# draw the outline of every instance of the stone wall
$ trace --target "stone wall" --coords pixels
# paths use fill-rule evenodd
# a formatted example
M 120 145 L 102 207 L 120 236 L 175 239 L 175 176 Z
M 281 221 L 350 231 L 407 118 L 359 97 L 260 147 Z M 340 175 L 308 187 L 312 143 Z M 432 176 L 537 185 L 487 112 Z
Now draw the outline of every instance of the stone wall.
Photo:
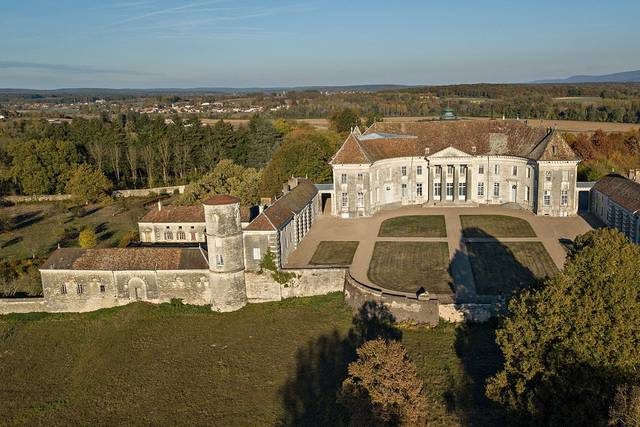
M 437 325 L 439 317 L 438 306 L 438 300 L 425 300 L 387 293 L 380 289 L 376 289 L 365 285 L 355 280 L 350 274 L 346 274 L 344 286 L 345 301 L 355 310 L 359 309 L 365 302 L 372 301 L 380 303 L 386 306 L 398 322 L 409 321 L 429 324 L 433 326 Z
M 69 200 L 73 198 L 73 196 L 69 194 L 58 194 L 56 195 L 18 195 L 4 196 L 3 199 L 10 202 L 14 203 L 31 202 L 45 202 L 62 201 Z
M 468 303 L 464 304 L 439 304 L 438 309 L 439 317 L 448 322 L 462 322 L 466 321 L 475 322 L 484 322 L 501 313 L 503 309 L 499 303 L 493 304 L 479 304 Z
M 291 273 L 295 275 L 287 284 L 280 284 L 273 279 L 270 271 L 256 272 L 245 272 L 245 278 L 247 290 L 247 295 L 249 303 L 256 303 L 272 301 L 279 301 L 286 298 L 314 296 L 327 294 L 333 292 L 339 292 L 343 290 L 346 270 L 342 268 L 311 268 L 309 269 L 284 269 L 283 272 L 287 273 Z
M 123 305 L 139 300 L 157 303 L 168 302 L 173 298 L 182 299 L 184 303 L 198 305 L 207 305 L 211 303 L 208 270 L 150 271 L 84 271 L 42 270 L 43 291 L 44 299 L 0 299 L 0 313 L 44 311 L 49 312 L 84 312 Z
M 173 194 L 177 190 L 179 194 L 183 194 L 185 190 L 186 186 L 184 184 L 179 186 L 172 186 L 160 187 L 144 189 L 133 189 L 117 190 L 112 192 L 112 196 L 117 198 L 122 197 L 143 197 L 147 196 L 151 194 Z

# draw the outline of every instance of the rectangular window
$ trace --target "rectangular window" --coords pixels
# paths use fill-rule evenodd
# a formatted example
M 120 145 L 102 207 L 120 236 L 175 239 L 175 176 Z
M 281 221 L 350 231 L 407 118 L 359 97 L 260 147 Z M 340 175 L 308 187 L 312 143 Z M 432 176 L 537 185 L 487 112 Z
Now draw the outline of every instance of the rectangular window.
M 418 197 L 422 197 L 423 195 L 423 190 L 422 183 L 417 183 L 416 186 L 416 194 Z
M 177 239 L 180 240 L 186 240 L 186 235 L 184 231 L 178 231 L 176 234 Z
M 422 167 L 421 165 L 417 165 L 416 168 L 416 174 L 418 175 L 422 175 Z
M 402 197 L 406 197 L 407 195 L 407 184 L 404 184 L 404 182 L 401 186 Z
M 170 231 L 165 231 L 164 236 L 166 241 L 167 240 L 173 240 L 173 233 Z
M 348 193 L 342 193 L 341 200 L 341 207 L 344 209 L 348 208 Z
M 518 174 L 518 168 L 517 166 L 513 166 L 512 169 L 512 174 L 513 176 L 517 176 Z
M 478 168 L 478 174 L 483 175 L 484 173 L 484 165 L 479 165 Z
M 440 176 L 441 176 L 442 172 L 442 166 L 436 166 L 435 169 L 437 175 Z
M 60 294 L 65 295 L 67 294 L 67 288 L 66 284 L 62 284 L 60 288 Z
M 568 206 L 568 191 L 566 190 L 562 190 L 561 193 L 561 205 L 564 206 Z
M 341 184 L 347 184 L 347 174 L 341 174 Z
M 216 265 L 219 266 L 223 266 L 224 264 L 224 262 L 223 255 L 219 253 L 217 254 L 216 255 Z
M 357 180 L 361 182 L 363 179 L 363 173 L 358 173 L 357 176 Z
M 545 181 L 550 182 L 552 181 L 552 172 L 550 171 L 546 171 L 545 174 Z
M 484 182 L 479 182 L 477 188 L 477 195 L 480 196 L 484 196 Z
M 452 198 L 453 196 L 454 191 L 454 187 L 453 183 L 447 183 L 446 186 L 446 194 L 447 198 Z
M 406 166 L 402 166 L 401 169 L 401 174 L 402 176 L 406 176 L 407 174 L 407 168 Z
M 466 197 L 466 183 L 459 183 L 458 186 L 458 195 L 461 199 L 462 198 Z
M 547 190 L 545 192 L 544 190 L 543 200 L 543 204 L 546 206 L 550 206 L 551 204 L 551 192 Z
M 499 197 L 500 195 L 500 183 L 494 183 L 494 197 Z
M 530 188 L 531 187 L 527 186 L 525 188 L 525 202 L 529 202 L 530 198 Z
M 440 198 L 441 196 L 441 183 L 434 183 L 434 196 Z
M 569 171 L 563 170 L 562 173 L 562 180 L 563 182 L 567 182 L 569 179 Z
M 460 165 L 459 171 L 460 175 L 461 176 L 465 176 L 467 172 L 467 166 L 465 165 Z
M 495 166 L 494 164 L 494 174 L 496 175 L 500 174 L 500 165 L 496 164 Z
M 80 284 L 77 284 L 77 286 L 76 290 L 78 295 L 80 295 L 84 293 L 84 285 Z
M 253 248 L 253 259 L 256 260 L 260 260 L 262 259 L 261 254 L 261 249 L 259 248 Z
M 100 293 L 105 293 L 106 291 L 106 285 L 102 284 L 101 283 L 99 287 Z
M 527 178 L 531 178 L 531 167 L 527 167 L 526 172 L 526 176 Z
M 357 207 L 359 208 L 363 208 L 364 206 L 364 196 L 363 192 L 358 192 L 357 195 Z
M 447 175 L 450 176 L 454 174 L 455 168 L 453 165 L 448 165 L 447 168 Z

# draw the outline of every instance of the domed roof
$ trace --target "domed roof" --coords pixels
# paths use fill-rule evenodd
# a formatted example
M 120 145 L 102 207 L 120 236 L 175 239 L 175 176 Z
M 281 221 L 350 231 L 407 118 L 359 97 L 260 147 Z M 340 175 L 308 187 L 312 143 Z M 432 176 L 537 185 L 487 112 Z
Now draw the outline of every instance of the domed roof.
M 228 205 L 233 204 L 240 203 L 240 199 L 234 196 L 226 195 L 216 195 L 202 202 L 205 205 Z
M 452 109 L 448 108 L 446 108 L 441 116 L 441 120 L 456 120 L 457 118 L 458 117 L 454 114 Z

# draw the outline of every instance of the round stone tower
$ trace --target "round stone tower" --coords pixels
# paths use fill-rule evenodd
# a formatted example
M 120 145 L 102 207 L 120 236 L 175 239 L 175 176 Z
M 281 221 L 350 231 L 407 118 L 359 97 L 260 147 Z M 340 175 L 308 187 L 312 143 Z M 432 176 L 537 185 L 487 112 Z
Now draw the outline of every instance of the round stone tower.
M 244 270 L 244 251 L 240 212 L 240 200 L 235 197 L 224 195 L 217 195 L 203 202 L 205 215 L 211 298 L 212 310 L 225 312 L 237 310 L 246 305 L 247 300 Z

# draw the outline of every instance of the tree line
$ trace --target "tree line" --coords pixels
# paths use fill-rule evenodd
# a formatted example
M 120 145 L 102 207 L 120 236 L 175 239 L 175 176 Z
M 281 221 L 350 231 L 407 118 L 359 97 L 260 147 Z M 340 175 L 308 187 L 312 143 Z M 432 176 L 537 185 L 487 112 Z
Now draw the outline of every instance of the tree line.
M 87 163 L 104 174 L 112 183 L 114 188 L 137 188 L 186 183 L 211 171 L 220 160 L 229 159 L 244 167 L 263 168 L 282 141 L 283 133 L 268 120 L 255 115 L 247 125 L 234 128 L 231 124 L 221 121 L 212 126 L 204 126 L 195 118 L 183 120 L 177 117 L 167 120 L 160 117 L 129 113 L 119 115 L 114 119 L 104 116 L 98 119 L 75 119 L 70 123 L 49 123 L 45 121 L 14 121 L 0 130 L 0 175 L 3 193 L 32 194 L 50 194 L 63 192 L 74 167 Z

